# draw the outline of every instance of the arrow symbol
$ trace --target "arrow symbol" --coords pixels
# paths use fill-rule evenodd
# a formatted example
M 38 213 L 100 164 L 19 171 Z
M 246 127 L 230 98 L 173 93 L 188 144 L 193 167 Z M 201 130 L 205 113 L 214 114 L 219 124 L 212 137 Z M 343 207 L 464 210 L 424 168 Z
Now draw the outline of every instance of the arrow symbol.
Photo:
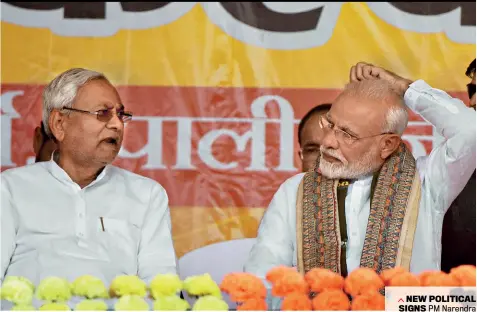
M 399 302 L 403 302 L 405 301 L 401 298 L 397 301 Z

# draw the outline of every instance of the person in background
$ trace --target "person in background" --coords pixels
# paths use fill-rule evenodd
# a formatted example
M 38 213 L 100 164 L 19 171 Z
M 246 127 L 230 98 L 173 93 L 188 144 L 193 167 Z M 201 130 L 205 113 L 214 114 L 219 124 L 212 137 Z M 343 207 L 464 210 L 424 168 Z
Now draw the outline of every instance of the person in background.
M 465 73 L 467 77 L 471 79 L 471 80 L 467 86 L 468 94 L 470 101 L 470 107 L 472 107 L 475 111 L 476 107 L 476 76 L 475 78 L 476 70 L 476 60 L 474 59 L 468 67 Z
M 55 150 L 57 146 L 54 140 L 49 137 L 46 133 L 42 122 L 41 125 L 36 127 L 34 133 L 33 147 L 36 158 L 35 157 L 35 162 L 50 161 L 52 154 Z
M 302 171 L 305 172 L 314 168 L 319 152 L 320 147 L 324 134 L 323 130 L 320 128 L 319 124 L 320 116 L 327 113 L 331 107 L 331 103 L 325 103 L 316 106 L 309 111 L 301 120 L 298 127 L 298 141 L 300 146 L 299 155 L 302 162 Z
M 445 215 L 443 223 L 442 238 L 442 247 L 441 266 L 443 271 L 448 272 L 453 268 L 465 264 L 476 265 L 476 173 L 475 169 L 472 175 L 465 187 L 454 201 Z M 476 80 L 475 76 L 476 70 L 476 59 L 468 67 L 465 74 L 471 80 L 467 86 L 469 99 L 469 106 L 475 110 L 476 106 Z
M 0 281 L 9 276 L 22 276 L 31 280 L 35 285 L 48 276 L 57 276 L 72 281 L 83 275 L 94 275 L 108 285 L 118 275 L 136 275 L 149 284 L 156 275 L 168 273 L 177 274 L 177 262 L 171 234 L 171 221 L 167 193 L 161 185 L 153 180 L 111 165 L 118 154 L 123 140 L 124 124 L 132 119 L 132 114 L 127 112 L 116 89 L 102 73 L 80 68 L 73 68 L 62 73 L 49 83 L 43 93 L 43 124 L 46 135 L 55 140 L 57 147 L 50 160 L 6 170 L 0 174 L 1 206 L 1 262 Z

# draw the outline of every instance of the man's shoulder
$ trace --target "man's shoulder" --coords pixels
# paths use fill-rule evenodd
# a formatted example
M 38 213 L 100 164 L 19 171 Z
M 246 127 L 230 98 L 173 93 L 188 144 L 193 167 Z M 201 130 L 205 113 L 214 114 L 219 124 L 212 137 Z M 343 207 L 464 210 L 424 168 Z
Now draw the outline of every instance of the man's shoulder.
M 27 178 L 33 176 L 37 176 L 40 174 L 47 172 L 45 165 L 45 162 L 37 162 L 37 163 L 16 167 L 4 170 L 0 175 L 3 181 L 7 181 L 13 179 L 22 179 Z
M 301 172 L 294 175 L 287 179 L 281 184 L 280 188 L 288 190 L 292 190 L 295 191 L 297 190 L 300 184 L 306 173 Z
M 151 178 L 144 176 L 122 168 L 115 166 L 111 165 L 109 169 L 111 171 L 112 175 L 123 180 L 126 183 L 134 187 L 142 188 L 146 187 L 151 188 L 155 187 L 165 191 L 162 185 L 155 180 Z

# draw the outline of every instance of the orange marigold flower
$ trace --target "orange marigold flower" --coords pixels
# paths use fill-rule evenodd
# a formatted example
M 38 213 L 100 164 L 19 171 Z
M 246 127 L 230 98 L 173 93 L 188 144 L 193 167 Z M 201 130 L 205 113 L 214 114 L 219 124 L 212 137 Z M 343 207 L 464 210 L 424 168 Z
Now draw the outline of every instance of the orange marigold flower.
M 305 279 L 309 286 L 311 291 L 319 293 L 326 289 L 342 289 L 344 285 L 344 278 L 340 275 L 330 270 L 321 268 L 314 268 L 305 274 Z
M 228 273 L 223 277 L 222 281 L 219 286 L 221 290 L 227 293 L 228 293 L 234 290 L 237 286 L 237 282 L 238 276 L 237 278 L 238 273 Z
M 436 287 L 443 286 L 452 287 L 459 286 L 459 281 L 451 275 L 441 271 L 425 271 L 418 275 L 420 280 L 421 286 L 429 286 Z
M 267 311 L 268 309 L 267 304 L 264 298 L 250 298 L 241 304 L 237 306 L 237 310 L 240 311 Z
M 459 286 L 466 287 L 475 287 L 476 285 L 476 267 L 472 265 L 461 265 L 457 267 L 452 269 L 451 268 L 450 275 L 459 282 Z
M 379 276 L 375 271 L 369 268 L 360 267 L 349 274 L 345 280 L 345 291 L 353 297 L 368 291 L 377 291 L 383 287 L 384 287 L 384 283 Z
M 294 293 L 309 294 L 309 288 L 303 276 L 299 272 L 293 271 L 295 272 L 290 272 L 286 273 L 283 277 L 275 282 L 272 287 L 272 295 L 279 297 L 284 297 L 289 294 Z
M 301 293 L 292 293 L 284 297 L 281 308 L 282 311 L 311 311 L 312 309 L 312 303 L 308 296 L 308 295 Z
M 251 298 L 265 298 L 267 293 L 266 288 L 261 279 L 256 276 L 252 274 L 246 273 L 232 273 L 226 275 L 221 283 L 220 288 L 224 292 L 229 294 L 231 300 L 235 302 L 243 302 Z
M 381 279 L 382 279 L 386 286 L 388 286 L 389 281 L 396 275 L 403 273 L 408 272 L 407 270 L 401 267 L 396 267 L 388 269 L 382 271 L 380 275 Z
M 297 272 L 295 268 L 285 266 L 281 265 L 282 266 L 278 266 L 268 271 L 265 278 L 273 284 L 287 274 L 291 272 Z
M 355 310 L 368 311 L 372 310 L 385 311 L 385 297 L 376 291 L 369 291 L 365 293 L 357 296 L 352 300 L 351 306 L 351 310 Z
M 320 293 L 312 300 L 313 310 L 325 311 L 336 310 L 342 311 L 343 310 L 349 310 L 350 306 L 350 302 L 348 297 L 342 290 L 338 289 L 327 289 Z
M 403 286 L 410 287 L 418 287 L 420 286 L 420 282 L 419 278 L 415 275 L 409 272 L 404 272 L 399 274 L 395 274 L 388 283 L 387 286 L 400 287 L 405 287 Z
M 427 279 L 433 275 L 436 274 L 444 273 L 443 272 L 437 271 L 424 271 L 420 273 L 416 276 L 419 278 L 421 285 L 422 286 L 423 286 L 427 283 Z

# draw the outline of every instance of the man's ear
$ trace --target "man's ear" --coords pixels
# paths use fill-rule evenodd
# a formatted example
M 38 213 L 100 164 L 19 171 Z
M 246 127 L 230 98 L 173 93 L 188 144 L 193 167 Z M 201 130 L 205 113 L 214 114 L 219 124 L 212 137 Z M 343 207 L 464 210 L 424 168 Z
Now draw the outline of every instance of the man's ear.
M 301 147 L 298 151 L 298 153 L 300 160 L 304 161 L 303 160 L 303 155 Z
M 40 126 L 37 126 L 34 131 L 33 146 L 33 148 L 35 155 L 38 155 L 41 147 L 45 138 L 43 136 Z
M 384 160 L 386 159 L 397 150 L 401 142 L 401 138 L 399 135 L 395 134 L 390 134 L 392 135 L 385 135 L 383 139 L 382 139 L 380 143 L 381 151 L 380 157 Z
M 65 124 L 66 116 L 58 111 L 59 110 L 53 110 L 50 115 L 49 122 L 49 126 L 52 134 L 56 141 L 60 142 L 64 139 L 65 133 L 65 128 L 64 130 Z

